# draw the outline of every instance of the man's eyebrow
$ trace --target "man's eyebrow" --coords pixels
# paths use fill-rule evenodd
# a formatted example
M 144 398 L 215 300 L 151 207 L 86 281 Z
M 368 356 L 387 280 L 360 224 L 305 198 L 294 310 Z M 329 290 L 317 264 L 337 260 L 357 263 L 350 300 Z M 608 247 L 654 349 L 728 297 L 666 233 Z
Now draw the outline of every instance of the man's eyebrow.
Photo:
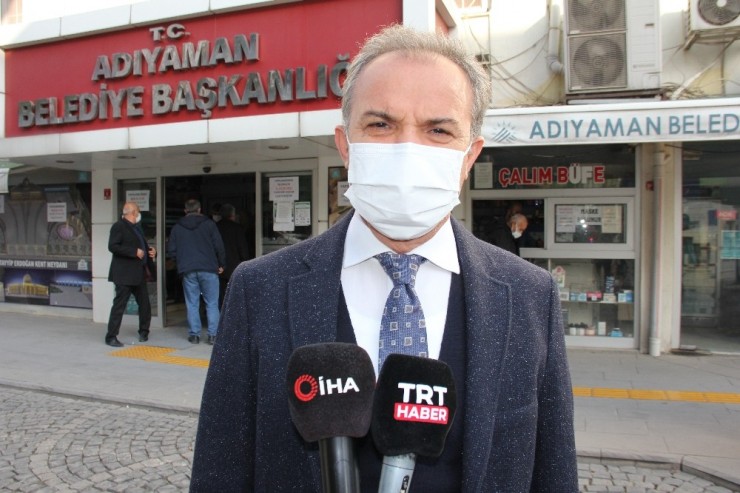
M 438 125 L 452 125 L 460 128 L 460 121 L 451 117 L 438 117 L 429 119 L 424 123 L 431 126 Z M 388 112 L 377 110 L 368 110 L 363 113 L 362 118 L 379 118 L 386 121 L 396 121 L 396 118 L 392 117 Z
M 367 110 L 362 114 L 362 118 L 374 118 L 372 117 L 378 118 L 389 121 L 394 121 L 395 119 L 388 113 L 383 111 L 377 110 Z
M 459 120 L 449 117 L 442 117 L 430 119 L 426 122 L 430 125 L 434 125 L 447 124 L 456 126 L 460 126 Z

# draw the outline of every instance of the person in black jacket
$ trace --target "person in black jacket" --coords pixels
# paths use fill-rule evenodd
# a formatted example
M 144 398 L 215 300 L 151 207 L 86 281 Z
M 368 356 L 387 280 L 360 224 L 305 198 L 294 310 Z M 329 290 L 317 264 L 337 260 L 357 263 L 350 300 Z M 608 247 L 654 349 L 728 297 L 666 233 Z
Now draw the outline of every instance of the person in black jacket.
M 243 261 L 248 259 L 248 252 L 246 232 L 245 228 L 236 221 L 236 214 L 234 206 L 230 204 L 223 204 L 220 209 L 221 220 L 217 222 L 217 226 L 223 240 L 226 256 L 226 264 L 224 268 L 224 272 L 219 277 L 220 284 L 219 297 L 219 309 L 222 306 L 227 284 L 235 268 Z
M 188 341 L 194 344 L 200 343 L 201 324 L 200 311 L 200 296 L 202 295 L 205 303 L 208 326 L 208 345 L 215 342 L 219 320 L 219 309 L 218 305 L 219 285 L 218 277 L 224 270 L 226 258 L 223 242 L 215 222 L 201 213 L 201 205 L 198 200 L 190 199 L 185 204 L 185 214 L 172 229 L 167 246 L 167 254 L 176 260 L 178 272 L 182 278 L 189 328 Z
M 154 271 L 154 260 L 156 256 L 156 249 L 148 246 L 142 230 L 138 225 L 141 219 L 139 206 L 132 202 L 125 202 L 122 211 L 122 218 L 111 226 L 108 247 L 113 256 L 110 266 L 108 281 L 115 283 L 115 295 L 111 309 L 105 341 L 110 346 L 122 348 L 123 344 L 117 339 L 123 315 L 129 298 L 133 293 L 138 305 L 139 323 L 139 341 L 144 342 L 148 340 L 151 318 L 151 309 L 147 286 L 147 279 Z
M 489 242 L 520 257 L 520 249 L 519 240 L 522 235 L 528 226 L 528 220 L 525 215 L 519 213 L 515 213 L 507 216 L 505 225 L 497 222 L 493 229 Z

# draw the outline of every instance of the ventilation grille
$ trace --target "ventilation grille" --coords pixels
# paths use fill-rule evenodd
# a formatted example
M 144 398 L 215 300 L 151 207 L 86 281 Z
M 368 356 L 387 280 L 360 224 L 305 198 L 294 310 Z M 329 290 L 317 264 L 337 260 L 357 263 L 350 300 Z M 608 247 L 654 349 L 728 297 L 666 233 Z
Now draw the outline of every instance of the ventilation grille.
M 612 30 L 623 30 L 626 28 L 625 9 L 625 4 L 624 0 L 571 0 L 568 5 L 569 23 L 569 34 L 584 33 Z
M 699 0 L 697 7 L 699 16 L 706 22 L 714 26 L 724 26 L 731 23 L 740 17 L 740 0 Z
M 569 44 L 569 61 L 571 69 L 570 89 L 574 90 L 595 89 L 623 88 L 627 86 L 626 55 L 626 39 L 625 32 L 605 35 L 572 37 Z

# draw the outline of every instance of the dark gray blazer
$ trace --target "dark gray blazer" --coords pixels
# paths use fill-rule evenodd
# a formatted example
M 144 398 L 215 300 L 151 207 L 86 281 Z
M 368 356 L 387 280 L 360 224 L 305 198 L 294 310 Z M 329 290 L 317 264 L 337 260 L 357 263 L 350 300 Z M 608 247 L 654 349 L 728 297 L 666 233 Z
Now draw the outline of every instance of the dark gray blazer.
M 109 270 L 108 280 L 116 284 L 132 286 L 138 286 L 145 281 L 144 263 L 136 255 L 137 249 L 142 248 L 138 237 L 134 229 L 138 226 L 132 224 L 125 219 L 121 218 L 110 227 L 108 249 L 113 254 Z M 151 273 L 155 273 L 155 266 L 145 250 L 146 261 Z
M 231 278 L 205 386 L 194 455 L 191 492 L 230 491 L 322 491 L 317 443 L 305 443 L 292 425 L 288 407 L 285 374 L 287 362 L 294 349 L 307 344 L 335 341 L 343 248 L 350 214 L 320 236 L 240 265 Z M 485 493 L 539 491 L 572 493 L 578 490 L 573 424 L 573 399 L 567 363 L 557 287 L 548 272 L 480 240 L 453 220 L 465 292 L 468 351 L 464 431 L 463 483 L 460 491 Z

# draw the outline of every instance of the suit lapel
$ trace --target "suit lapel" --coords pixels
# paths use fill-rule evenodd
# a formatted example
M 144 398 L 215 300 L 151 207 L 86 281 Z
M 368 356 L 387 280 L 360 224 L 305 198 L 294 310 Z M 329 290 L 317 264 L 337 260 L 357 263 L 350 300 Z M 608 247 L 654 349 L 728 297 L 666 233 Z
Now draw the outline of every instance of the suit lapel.
M 304 345 L 325 342 L 332 342 L 336 340 L 336 331 L 339 293 L 341 288 L 341 269 L 345 237 L 349 222 L 347 217 L 318 237 L 302 260 L 304 271 L 291 278 L 288 282 L 288 308 L 290 328 L 292 335 L 293 350 Z
M 499 397 L 500 384 L 509 336 L 511 315 L 511 286 L 495 279 L 491 271 L 496 268 L 489 254 L 480 249 L 474 236 L 453 220 L 453 228 L 455 232 L 465 293 L 467 337 L 467 368 L 463 454 L 463 490 L 468 491 L 480 491 L 482 479 L 486 477 L 488 462 L 491 451 L 495 411 Z
M 289 322 L 292 339 L 292 350 L 310 344 L 336 341 L 337 333 L 337 325 L 338 303 L 341 286 L 341 270 L 346 232 L 349 224 L 349 217 L 346 217 L 324 233 L 318 236 L 303 259 L 303 271 L 288 280 L 288 306 Z M 311 472 L 317 491 L 322 484 L 319 453 L 312 453 L 307 456 L 311 464 Z

